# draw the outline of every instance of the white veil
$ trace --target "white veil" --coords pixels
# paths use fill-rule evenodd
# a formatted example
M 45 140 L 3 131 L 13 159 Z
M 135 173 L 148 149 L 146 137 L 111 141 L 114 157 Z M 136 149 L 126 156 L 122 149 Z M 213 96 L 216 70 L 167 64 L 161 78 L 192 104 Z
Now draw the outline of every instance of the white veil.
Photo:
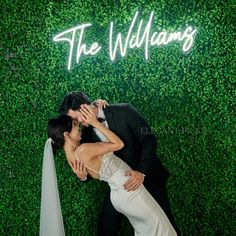
M 52 141 L 51 137 L 45 142 L 44 153 L 42 173 L 41 200 L 40 224 L 40 236 L 63 236 L 65 235 L 62 215 L 58 190 L 57 183 L 56 170 L 55 168 L 54 157 L 52 149 Z

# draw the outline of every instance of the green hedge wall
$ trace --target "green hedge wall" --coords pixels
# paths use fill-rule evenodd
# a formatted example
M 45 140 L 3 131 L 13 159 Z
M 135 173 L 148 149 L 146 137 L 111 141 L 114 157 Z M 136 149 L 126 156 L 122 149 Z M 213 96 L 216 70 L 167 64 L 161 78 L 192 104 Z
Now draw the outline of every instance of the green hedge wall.
M 235 214 L 236 205 L 235 178 L 235 113 L 236 109 L 235 78 L 235 1 L 219 0 L 168 0 L 135 0 L 103 0 L 95 1 L 89 0 L 53 1 L 1 0 L 1 14 L 0 101 L 1 131 L 0 154 L 1 159 L 0 174 L 1 183 L 0 206 L 0 235 L 37 235 L 39 228 L 41 174 L 43 147 L 46 140 L 46 125 L 49 118 L 56 115 L 58 106 L 67 92 L 74 90 L 83 90 L 93 98 L 107 99 L 109 103 L 130 102 L 142 113 L 151 126 L 157 137 L 158 147 L 157 154 L 171 174 L 168 184 L 168 191 L 173 212 L 183 235 L 236 235 Z M 137 9 L 141 12 L 140 18 L 148 19 L 151 10 L 155 11 L 154 25 L 167 29 L 177 30 L 193 24 L 198 30 L 193 48 L 188 54 L 183 54 L 178 44 L 174 43 L 166 47 L 152 48 L 148 63 L 143 58 L 143 50 L 139 49 L 129 52 L 125 58 L 119 58 L 113 63 L 108 59 L 107 48 L 94 57 L 83 58 L 79 65 L 75 65 L 71 71 L 66 70 L 66 60 L 69 46 L 64 43 L 54 43 L 52 39 L 57 33 L 84 22 L 90 22 L 94 25 L 88 32 L 88 43 L 95 39 L 106 48 L 109 31 L 109 23 L 114 20 L 117 30 L 125 33 Z M 87 184 L 80 183 L 69 168 L 62 153 L 55 157 L 66 235 L 95 235 L 97 219 L 107 185 L 94 180 Z M 132 235 L 132 230 L 127 221 L 123 225 L 121 235 Z

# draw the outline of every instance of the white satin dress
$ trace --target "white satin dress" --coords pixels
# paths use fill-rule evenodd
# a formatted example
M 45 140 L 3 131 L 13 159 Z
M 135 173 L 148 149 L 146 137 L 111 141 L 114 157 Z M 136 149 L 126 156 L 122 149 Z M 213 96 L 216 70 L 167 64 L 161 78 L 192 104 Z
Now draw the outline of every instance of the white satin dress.
M 173 227 L 162 209 L 142 184 L 137 190 L 128 192 L 127 190 L 124 190 L 123 184 L 127 181 L 129 177 L 125 175 L 126 171 L 131 170 L 131 169 L 126 163 L 116 156 L 111 152 L 106 154 L 102 158 L 101 169 L 97 171 L 87 166 L 86 167 L 91 170 L 99 174 L 99 179 L 108 182 L 111 190 L 110 198 L 113 205 L 116 210 L 121 213 L 125 215 L 129 220 L 133 227 L 135 232 L 135 236 L 173 236 L 177 235 Z

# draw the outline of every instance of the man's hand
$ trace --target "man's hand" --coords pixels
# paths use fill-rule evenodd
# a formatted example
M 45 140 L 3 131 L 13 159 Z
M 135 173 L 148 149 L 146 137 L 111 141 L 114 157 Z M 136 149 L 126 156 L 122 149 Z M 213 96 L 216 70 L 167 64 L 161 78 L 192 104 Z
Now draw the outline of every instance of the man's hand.
M 125 191 L 126 189 L 129 193 L 129 191 L 133 191 L 137 189 L 144 181 L 144 175 L 138 171 L 131 170 L 126 172 L 126 176 L 130 176 L 130 177 L 124 185 L 123 184 Z
M 73 171 L 78 177 L 79 179 L 83 180 L 87 177 L 88 173 L 86 167 L 85 168 L 84 164 L 77 160 L 76 159 L 74 163 L 72 162 L 68 162 L 71 167 Z
M 94 101 L 93 104 L 94 104 L 98 107 L 102 109 L 102 108 L 106 108 L 108 106 L 108 102 L 106 100 L 98 99 Z

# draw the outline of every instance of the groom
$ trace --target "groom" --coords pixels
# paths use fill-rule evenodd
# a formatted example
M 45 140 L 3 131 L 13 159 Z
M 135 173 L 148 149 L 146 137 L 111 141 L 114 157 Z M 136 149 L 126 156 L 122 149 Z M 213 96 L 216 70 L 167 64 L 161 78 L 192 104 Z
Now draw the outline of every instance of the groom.
M 123 103 L 110 105 L 106 108 L 102 109 L 91 103 L 91 101 L 85 93 L 81 92 L 72 92 L 66 95 L 59 109 L 60 114 L 67 114 L 80 123 L 85 127 L 83 131 L 82 140 L 84 142 L 91 142 L 106 141 L 106 139 L 98 130 L 94 129 L 85 122 L 82 115 L 79 110 L 82 103 L 90 105 L 100 122 L 119 136 L 125 144 L 123 149 L 114 153 L 129 165 L 133 170 L 125 174 L 129 176 L 128 181 L 124 184 L 124 188 L 128 191 L 133 191 L 143 184 L 165 212 L 170 221 L 177 232 L 179 231 L 175 223 L 170 208 L 166 188 L 166 182 L 169 175 L 156 155 L 156 139 L 152 132 L 150 127 L 144 119 L 131 104 Z M 98 236 L 106 236 L 117 235 L 122 221 L 123 215 L 115 210 L 110 200 L 110 193 L 108 192 L 105 198 L 98 226 Z M 87 172 L 84 166 L 80 165 L 80 174 L 79 176 L 81 180 L 86 180 Z

